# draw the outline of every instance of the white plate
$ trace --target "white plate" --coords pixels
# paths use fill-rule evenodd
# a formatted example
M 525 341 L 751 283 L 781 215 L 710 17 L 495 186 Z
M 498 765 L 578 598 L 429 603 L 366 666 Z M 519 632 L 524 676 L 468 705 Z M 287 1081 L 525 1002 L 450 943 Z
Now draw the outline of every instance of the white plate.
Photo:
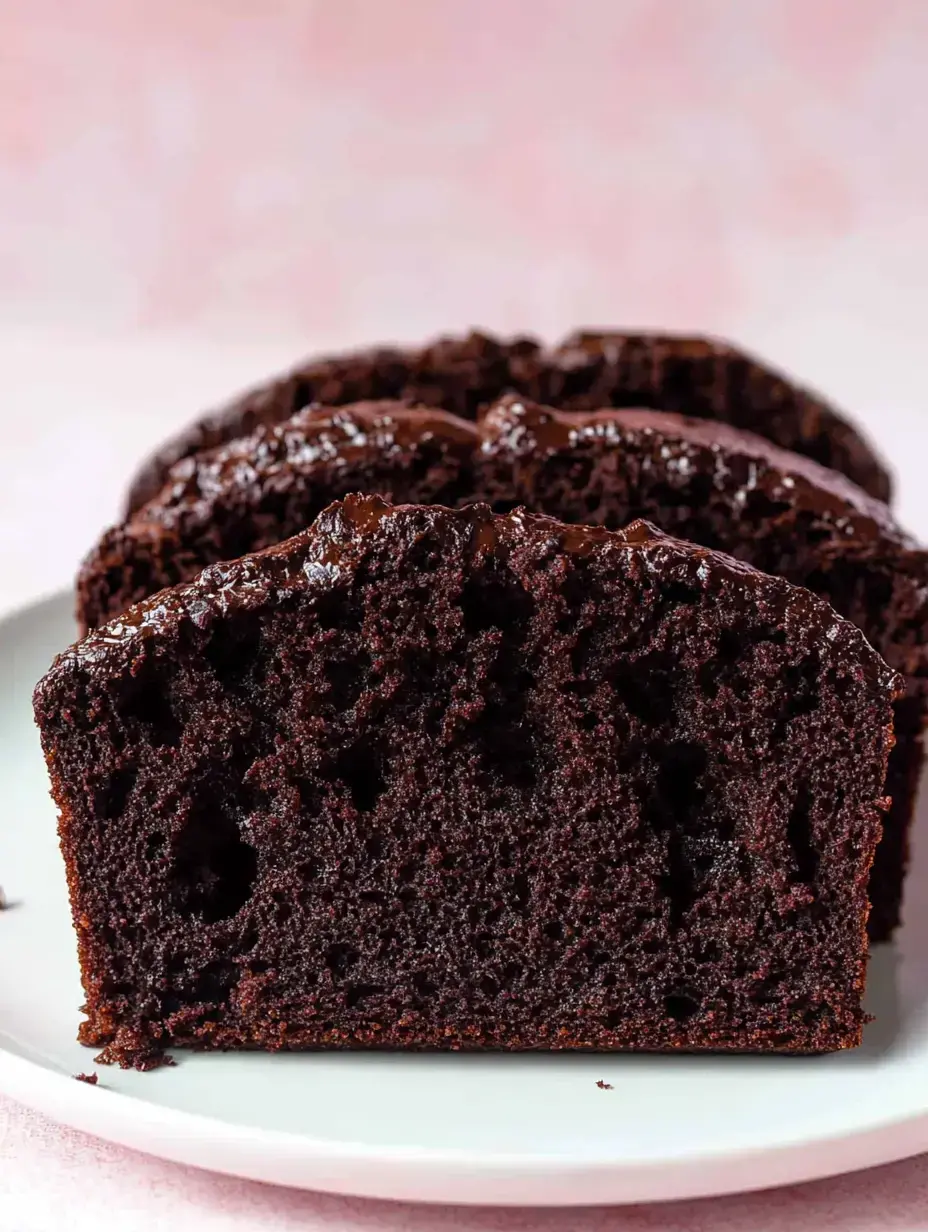
M 81 996 L 53 811 L 31 712 L 31 688 L 73 633 L 70 598 L 56 598 L 0 622 L 0 877 L 13 908 L 0 916 L 0 1090 L 74 1127 L 173 1160 L 270 1182 L 369 1196 L 462 1203 L 577 1204 L 638 1201 L 715 1194 L 802 1180 L 878 1164 L 928 1150 L 928 956 L 920 944 L 928 935 L 928 852 L 917 853 L 907 909 L 908 924 L 895 947 L 881 947 L 871 962 L 868 1001 L 875 1018 L 859 1051 L 821 1058 L 641 1057 L 627 1056 L 179 1055 L 177 1067 L 143 1075 L 93 1066 L 92 1054 L 74 1042 Z M 97 1088 L 73 1080 L 74 1074 L 96 1068 L 101 1078 Z

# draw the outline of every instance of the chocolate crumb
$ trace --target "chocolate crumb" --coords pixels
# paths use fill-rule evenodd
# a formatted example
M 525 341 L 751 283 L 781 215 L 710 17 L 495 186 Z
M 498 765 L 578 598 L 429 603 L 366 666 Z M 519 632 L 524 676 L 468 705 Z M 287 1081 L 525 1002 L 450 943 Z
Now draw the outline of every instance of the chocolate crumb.
M 608 1083 L 603 1080 L 597 1080 L 596 1085 L 599 1089 L 606 1090 L 613 1090 L 614 1088 L 612 1084 Z
M 134 1069 L 141 1072 L 148 1072 L 161 1067 L 171 1067 L 177 1064 L 174 1057 L 160 1049 L 110 1043 L 94 1059 L 96 1064 L 107 1065 L 117 1064 L 121 1069 Z
M 98 1084 L 98 1075 L 94 1073 L 87 1074 L 82 1072 L 74 1075 L 74 1078 L 78 1081 L 94 1086 Z

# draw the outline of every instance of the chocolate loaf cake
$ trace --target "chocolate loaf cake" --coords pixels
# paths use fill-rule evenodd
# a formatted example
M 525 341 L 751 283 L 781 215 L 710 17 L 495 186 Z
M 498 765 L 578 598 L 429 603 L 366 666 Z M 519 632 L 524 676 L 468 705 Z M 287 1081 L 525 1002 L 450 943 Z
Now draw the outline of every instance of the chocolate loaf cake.
M 146 1065 L 164 1047 L 297 1049 L 328 1047 L 824 1051 L 858 1044 L 866 953 L 867 879 L 879 831 L 894 698 L 902 683 L 856 628 L 810 592 L 638 522 L 623 531 L 567 525 L 529 514 L 388 505 L 374 497 L 351 497 L 325 511 L 307 532 L 254 556 L 207 568 L 197 579 L 136 606 L 59 657 L 35 692 L 35 709 L 56 800 L 86 997 L 82 1040 L 124 1064 Z
M 907 696 L 896 704 L 896 738 L 887 787 L 893 803 L 873 870 L 871 934 L 884 941 L 898 924 L 911 820 L 922 759 L 922 732 L 928 700 L 928 556 L 896 525 L 886 505 L 871 499 L 842 475 L 725 425 L 642 410 L 559 412 L 511 396 L 494 405 L 476 425 L 450 414 L 384 403 L 302 411 L 285 424 L 259 427 L 252 435 L 187 459 L 172 469 L 167 486 L 124 525 L 110 530 L 85 563 L 78 581 L 78 616 L 83 630 L 102 623 L 158 589 L 192 578 L 204 566 L 268 546 L 304 528 L 325 506 L 354 489 L 377 492 L 396 502 L 459 504 L 484 500 L 500 512 L 522 505 L 565 521 L 620 527 L 637 517 L 816 591 L 863 630 L 873 645 L 908 680 Z
M 614 406 L 650 407 L 733 424 L 843 472 L 876 498 L 890 499 L 890 475 L 870 444 L 832 407 L 750 356 L 718 340 L 668 335 L 580 330 L 549 351 L 528 337 L 503 341 L 475 332 L 464 338 L 442 338 L 421 349 L 383 348 L 308 361 L 285 375 L 245 394 L 204 418 L 162 448 L 134 480 L 129 499 L 129 513 L 146 503 L 164 486 L 169 468 L 180 459 L 252 432 L 260 424 L 280 423 L 313 402 L 331 406 L 369 400 L 398 399 L 441 408 L 473 421 L 483 407 L 510 391 L 546 404 L 579 411 Z

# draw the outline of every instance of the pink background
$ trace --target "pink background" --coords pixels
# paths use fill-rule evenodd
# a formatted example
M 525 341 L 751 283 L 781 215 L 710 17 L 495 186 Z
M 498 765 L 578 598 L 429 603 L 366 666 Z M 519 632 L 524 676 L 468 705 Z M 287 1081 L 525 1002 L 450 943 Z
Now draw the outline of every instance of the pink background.
M 852 327 L 904 328 L 923 303 L 928 272 L 923 226 L 928 180 L 923 152 L 928 9 L 920 0 L 602 0 L 598 2 L 307 0 L 158 0 L 33 0 L 5 17 L 0 48 L 0 274 L 6 319 L 106 331 L 151 329 L 276 339 L 282 333 L 319 344 L 468 324 L 555 331 L 584 319 L 767 333 L 788 341 L 839 309 Z
M 65 583 L 99 528 L 113 516 L 126 475 L 142 452 L 201 406 L 309 350 L 392 337 L 414 339 L 473 324 L 554 335 L 579 323 L 648 325 L 729 333 L 795 370 L 854 411 L 880 439 L 899 473 L 902 517 L 928 533 L 922 456 L 928 388 L 923 326 L 928 315 L 928 5 L 921 0 L 411 0 L 34 0 L 0 6 L 0 411 L 5 465 L 0 493 L 0 599 L 5 607 Z M 442 1214 L 266 1191 L 160 1164 L 63 1132 L 0 1100 L 0 1231 L 114 1226 L 149 1229 L 201 1219 L 200 1227 L 481 1229 L 768 1228 L 928 1229 L 928 1165 L 923 1161 L 795 1191 L 670 1210 L 588 1215 Z

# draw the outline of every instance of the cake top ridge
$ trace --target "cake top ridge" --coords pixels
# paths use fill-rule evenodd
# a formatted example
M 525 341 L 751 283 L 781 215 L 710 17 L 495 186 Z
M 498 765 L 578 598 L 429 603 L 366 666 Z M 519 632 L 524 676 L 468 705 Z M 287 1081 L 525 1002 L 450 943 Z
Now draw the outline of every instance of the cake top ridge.
M 363 402 L 335 408 L 316 406 L 301 410 L 283 423 L 259 425 L 252 433 L 182 460 L 170 470 L 163 488 L 129 519 L 130 524 L 155 523 L 172 526 L 185 516 L 208 519 L 216 502 L 233 493 L 257 492 L 288 470 L 308 472 L 313 466 L 378 460 L 385 462 L 430 440 L 463 459 L 494 456 L 505 448 L 514 459 L 541 458 L 559 450 L 599 444 L 619 449 L 632 445 L 658 453 L 669 470 L 702 469 L 719 489 L 733 486 L 733 459 L 743 464 L 739 478 L 743 499 L 762 494 L 773 503 L 782 502 L 830 522 L 842 535 L 886 539 L 901 548 L 916 549 L 915 541 L 897 524 L 891 510 L 842 474 L 797 453 L 780 448 L 764 437 L 728 424 L 642 408 L 612 408 L 566 412 L 511 393 L 491 403 L 475 424 L 443 411 L 398 400 Z
M 249 433 L 260 423 L 279 423 L 310 404 L 338 405 L 393 397 L 444 409 L 472 421 L 494 400 L 509 391 L 575 412 L 605 406 L 644 406 L 725 422 L 751 430 L 846 473 L 878 499 L 889 499 L 892 485 L 886 467 L 866 437 L 824 400 L 749 354 L 715 338 L 667 334 L 581 329 L 549 349 L 530 338 L 501 339 L 476 331 L 462 337 L 441 337 L 419 348 L 381 347 L 310 359 L 208 413 L 163 446 L 136 476 L 129 498 L 130 511 L 147 502 L 162 487 L 169 467 L 183 458 Z
M 770 576 L 733 557 L 675 538 L 640 518 L 621 530 L 566 523 L 521 509 L 497 515 L 484 503 L 453 509 L 438 506 L 392 505 L 377 495 L 351 494 L 327 507 L 308 529 L 278 544 L 236 560 L 209 565 L 192 581 L 158 592 L 92 632 L 56 659 L 49 676 L 69 666 L 90 667 L 160 634 L 176 631 L 185 619 L 201 627 L 232 610 L 260 607 L 271 597 L 294 591 L 322 591 L 351 575 L 372 548 L 421 540 L 427 535 L 469 544 L 472 556 L 495 554 L 505 561 L 516 558 L 542 559 L 558 552 L 568 557 L 597 558 L 604 562 L 622 553 L 641 575 L 661 576 L 671 569 L 675 580 L 690 588 L 722 590 L 748 610 L 771 598 L 786 626 L 796 621 L 816 630 L 826 645 L 843 644 L 857 656 L 871 677 L 899 692 L 902 679 L 888 667 L 857 627 L 837 614 L 825 600 L 778 577 Z

